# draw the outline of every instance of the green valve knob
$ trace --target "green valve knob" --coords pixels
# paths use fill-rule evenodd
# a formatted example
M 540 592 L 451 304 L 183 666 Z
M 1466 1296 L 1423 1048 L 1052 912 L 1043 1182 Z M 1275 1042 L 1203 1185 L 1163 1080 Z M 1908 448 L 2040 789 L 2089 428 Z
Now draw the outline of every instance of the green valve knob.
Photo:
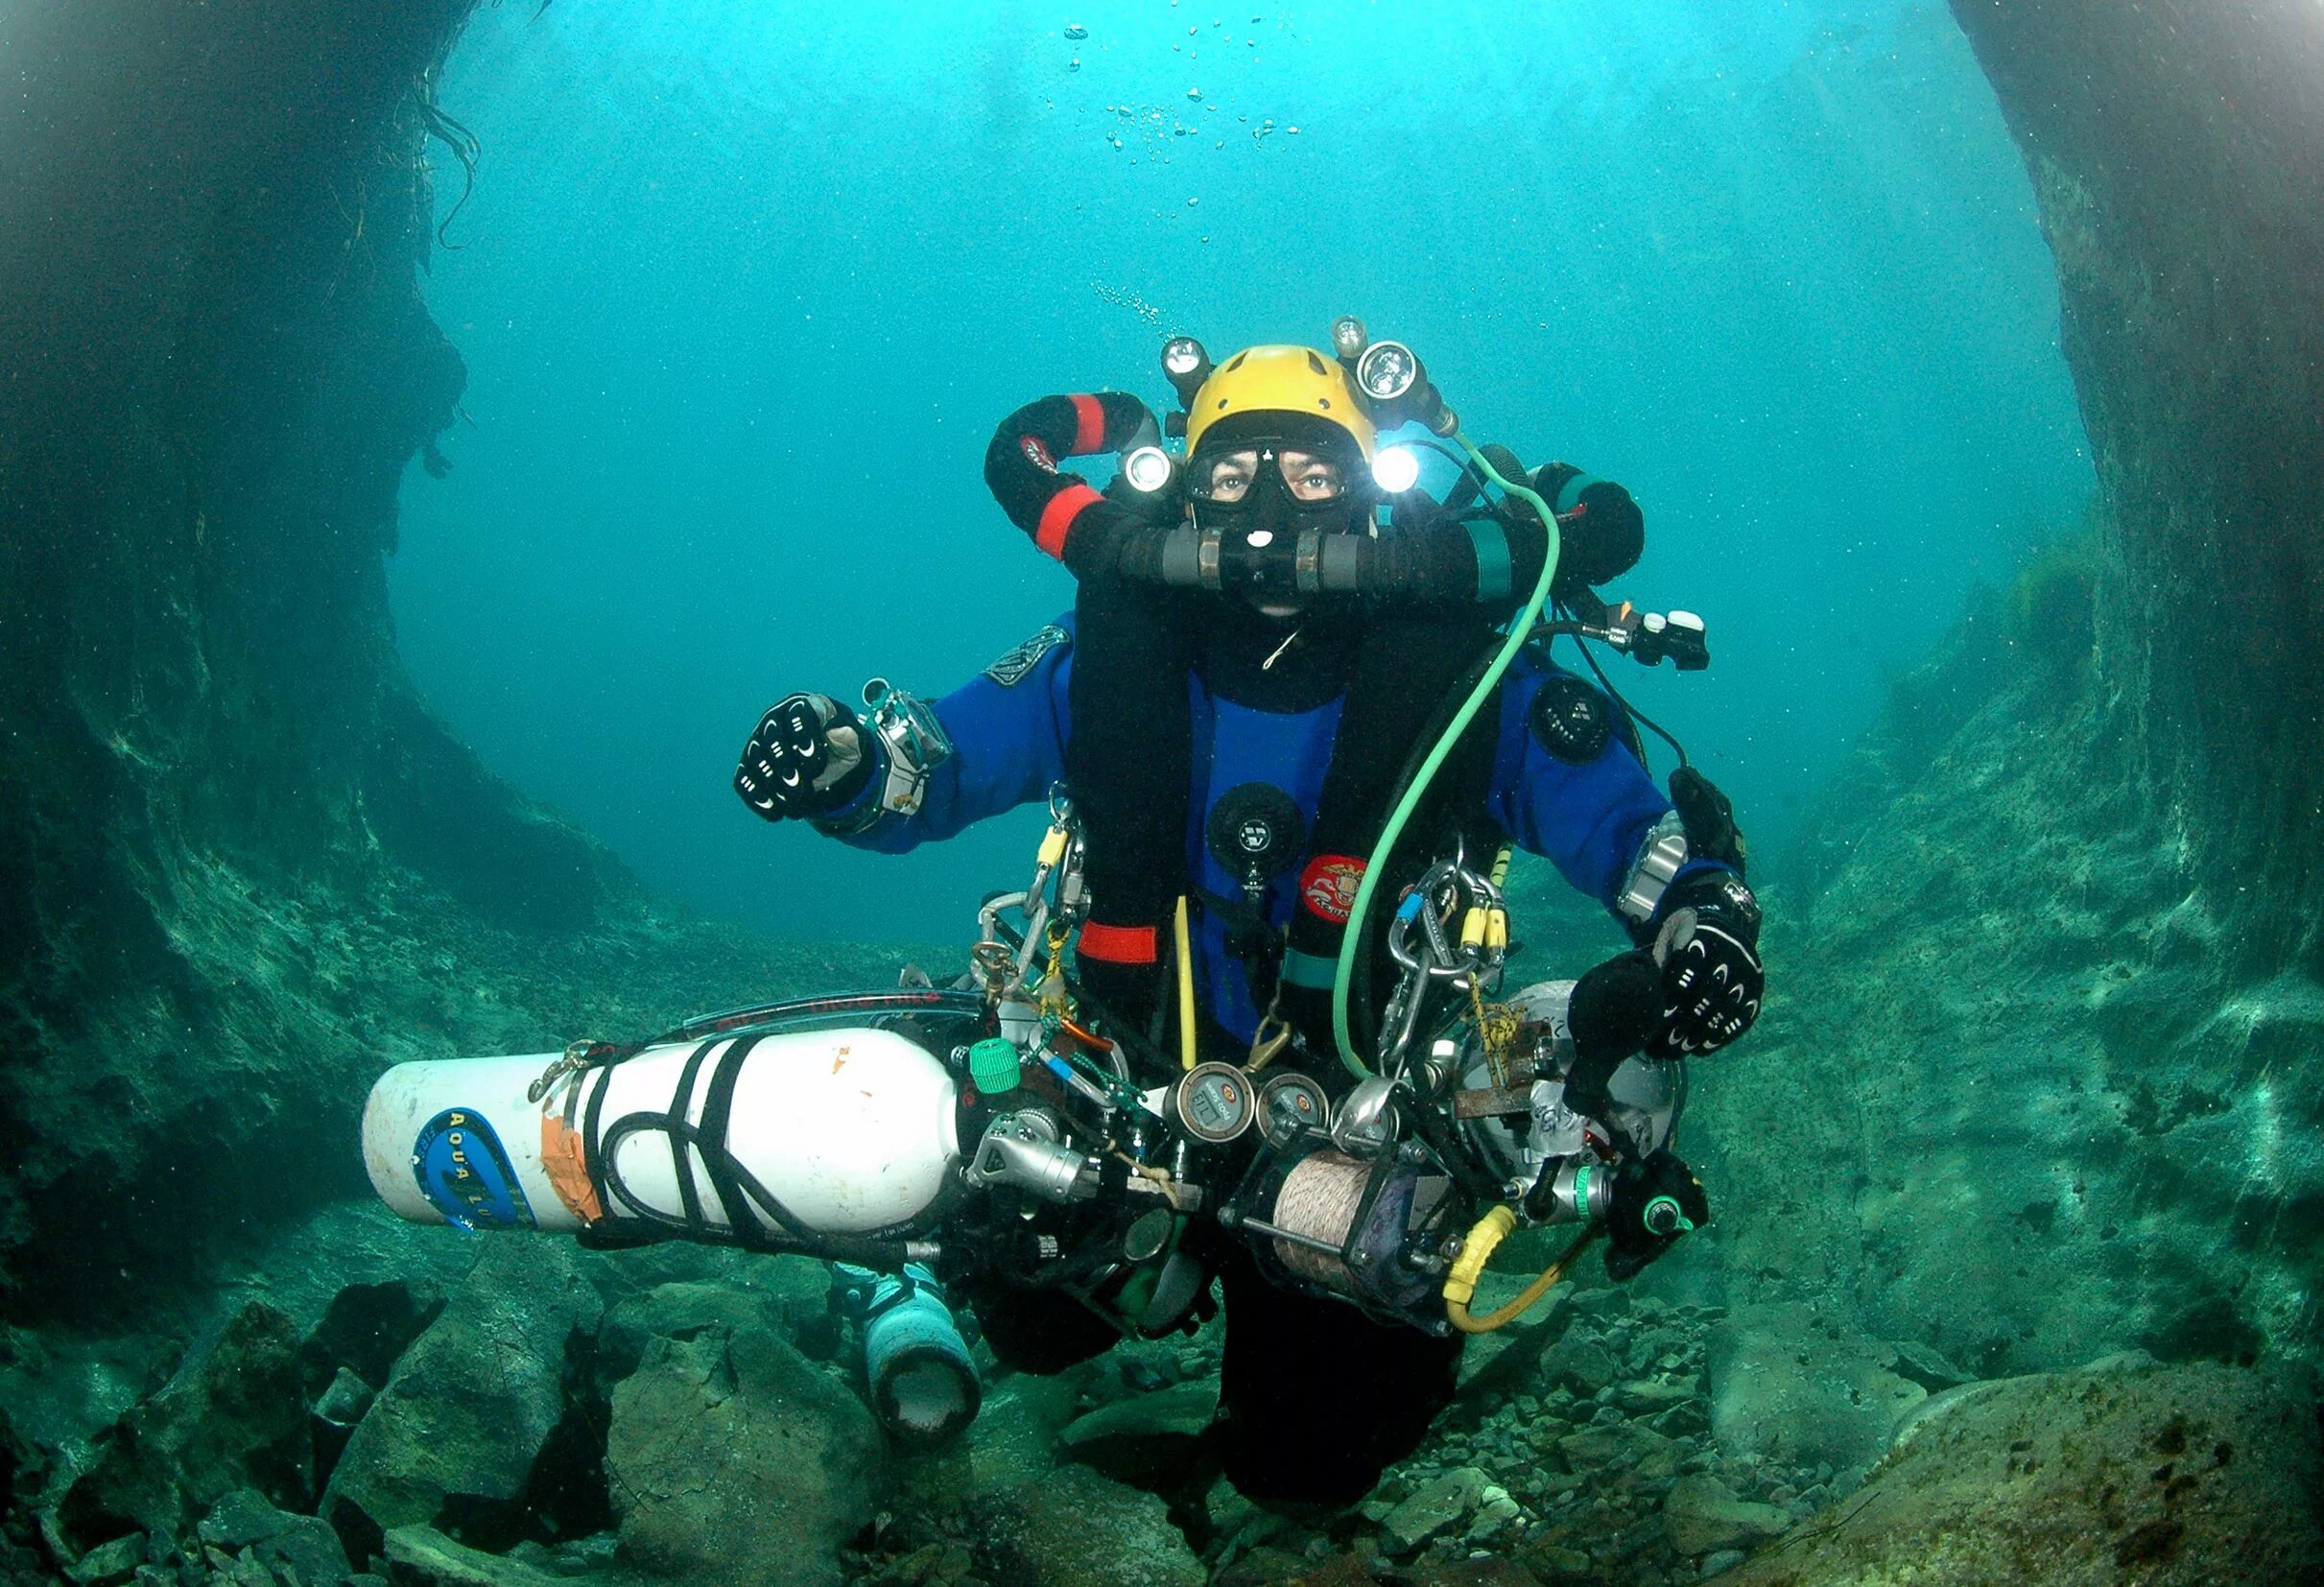
M 1005 1094 L 1017 1088 L 1022 1078 L 1019 1054 L 1014 1044 L 1003 1037 L 994 1036 L 980 1040 L 969 1048 L 968 1058 L 970 1078 L 979 1091 L 989 1096 Z

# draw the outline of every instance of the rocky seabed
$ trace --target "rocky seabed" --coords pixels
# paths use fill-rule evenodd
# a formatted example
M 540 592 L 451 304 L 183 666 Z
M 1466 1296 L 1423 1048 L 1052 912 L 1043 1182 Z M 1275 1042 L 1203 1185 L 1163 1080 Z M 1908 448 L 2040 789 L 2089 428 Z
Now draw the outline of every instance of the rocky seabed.
M 370 1207 L 324 1212 L 228 1287 L 237 1298 L 182 1352 L 160 1333 L 95 1338 L 16 1330 L 0 1373 L 9 1506 L 0 1538 L 7 1579 L 138 1587 L 707 1582 L 936 1584 L 1555 1583 L 2306 1580 L 2324 1568 L 2314 1390 L 2302 1370 L 2111 1356 L 2074 1372 L 1975 1381 L 1926 1347 L 1840 1338 L 1804 1306 L 1756 1317 L 1604 1286 L 1572 1288 L 1530 1322 L 1472 1345 L 1462 1393 L 1419 1451 L 1344 1516 L 1295 1521 L 1250 1504 L 1205 1469 L 1200 1433 L 1218 1400 L 1218 1332 L 1133 1343 L 1055 1379 L 988 1372 L 984 1412 L 963 1440 L 929 1456 L 891 1451 L 864 1404 L 817 1265 L 676 1246 L 600 1256 L 558 1242 L 406 1229 Z M 1812 1416 L 1783 1413 L 1819 1360 L 1859 1366 Z M 1876 1356 L 1888 1398 L 1850 1389 Z

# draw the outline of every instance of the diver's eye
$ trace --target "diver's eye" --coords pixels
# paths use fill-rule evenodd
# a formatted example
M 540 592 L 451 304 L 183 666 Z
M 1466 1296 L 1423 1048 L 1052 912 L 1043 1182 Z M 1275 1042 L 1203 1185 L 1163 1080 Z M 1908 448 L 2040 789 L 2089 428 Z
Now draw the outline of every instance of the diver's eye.
M 1318 459 L 1300 460 L 1295 464 L 1287 458 L 1285 472 L 1286 482 L 1294 500 L 1309 503 L 1334 500 L 1343 491 L 1343 482 L 1340 470 L 1331 462 Z
M 1256 451 L 1232 454 L 1218 460 L 1211 464 L 1200 493 L 1213 502 L 1229 504 L 1240 502 L 1247 496 L 1256 473 L 1258 459 Z

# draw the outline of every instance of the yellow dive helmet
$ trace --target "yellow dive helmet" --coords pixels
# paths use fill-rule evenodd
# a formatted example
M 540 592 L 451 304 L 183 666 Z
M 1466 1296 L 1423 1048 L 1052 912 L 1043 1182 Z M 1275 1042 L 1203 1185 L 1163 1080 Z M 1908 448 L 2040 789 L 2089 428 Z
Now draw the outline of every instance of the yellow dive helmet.
M 1367 463 L 1376 456 L 1376 430 L 1340 363 L 1312 348 L 1289 344 L 1264 344 L 1239 351 L 1210 372 L 1188 404 L 1185 439 L 1190 458 L 1200 445 L 1206 432 L 1221 420 L 1246 415 L 1288 414 L 1320 419 L 1348 434 Z

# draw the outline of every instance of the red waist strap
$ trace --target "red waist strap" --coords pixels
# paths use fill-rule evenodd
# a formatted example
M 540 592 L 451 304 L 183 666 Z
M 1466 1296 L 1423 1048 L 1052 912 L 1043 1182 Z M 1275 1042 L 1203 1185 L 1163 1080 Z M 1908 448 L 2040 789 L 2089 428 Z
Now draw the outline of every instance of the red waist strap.
M 1157 960 L 1157 929 L 1151 925 L 1136 927 L 1115 926 L 1093 921 L 1082 926 L 1077 949 L 1081 956 L 1103 961 L 1126 964 L 1151 964 Z

